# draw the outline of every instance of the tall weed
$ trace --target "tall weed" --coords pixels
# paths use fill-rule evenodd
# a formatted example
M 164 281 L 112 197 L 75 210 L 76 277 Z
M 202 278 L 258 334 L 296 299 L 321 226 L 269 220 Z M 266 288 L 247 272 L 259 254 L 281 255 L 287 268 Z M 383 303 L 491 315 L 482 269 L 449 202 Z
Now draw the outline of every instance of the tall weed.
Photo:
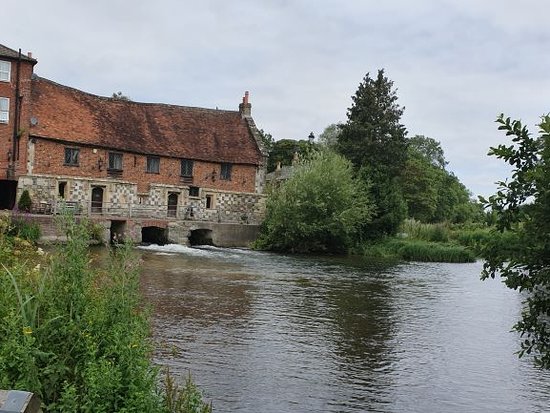
M 46 412 L 185 412 L 197 410 L 174 410 L 166 404 L 166 399 L 159 387 L 158 370 L 150 360 L 152 346 L 149 337 L 148 312 L 144 308 L 139 291 L 139 270 L 131 245 L 123 245 L 111 251 L 109 264 L 102 269 L 91 260 L 88 251 L 89 234 L 86 226 L 68 218 L 63 225 L 69 240 L 51 256 L 45 255 L 30 244 L 0 233 L 0 257 L 10 256 L 15 258 L 4 261 L 0 269 L 0 339 L 0 388 L 32 391 L 41 397 Z M 34 256 L 24 249 L 34 251 Z

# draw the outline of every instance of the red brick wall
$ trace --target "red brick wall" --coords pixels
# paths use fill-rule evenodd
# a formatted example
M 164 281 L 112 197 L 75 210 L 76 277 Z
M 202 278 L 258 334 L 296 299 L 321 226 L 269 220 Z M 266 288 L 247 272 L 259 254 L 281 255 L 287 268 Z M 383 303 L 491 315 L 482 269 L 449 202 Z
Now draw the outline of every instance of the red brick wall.
M 123 153 L 123 172 L 112 179 L 138 183 L 138 192 L 147 192 L 149 183 L 157 183 L 171 185 L 187 185 L 220 190 L 253 193 L 255 189 L 255 179 L 256 167 L 252 165 L 232 164 L 231 180 L 224 180 L 220 179 L 221 164 L 194 160 L 193 175 L 193 183 L 183 182 L 180 174 L 181 168 L 179 159 L 160 157 L 160 173 L 146 173 L 147 156 L 129 153 Z M 108 150 L 98 148 L 80 147 L 79 158 L 79 166 L 70 166 L 64 165 L 64 147 L 78 147 L 42 139 L 35 139 L 34 148 L 34 155 L 33 174 L 43 174 L 78 177 L 99 178 L 109 178 L 108 163 Z M 101 158 L 101 170 L 98 164 Z
M 8 166 L 8 152 L 12 149 L 15 117 L 15 96 L 17 73 L 17 62 L 4 58 L 0 58 L 0 60 L 11 61 L 11 82 L 0 82 L 0 97 L 6 97 L 10 99 L 9 124 L 0 123 L 0 179 L 5 179 Z M 21 120 L 20 127 L 23 132 L 20 140 L 19 149 L 19 159 L 16 164 L 16 177 L 26 173 L 27 138 L 29 130 L 30 112 L 31 77 L 33 72 L 33 67 L 32 63 L 25 61 L 21 61 L 20 86 L 20 94 L 23 98 L 21 108 Z

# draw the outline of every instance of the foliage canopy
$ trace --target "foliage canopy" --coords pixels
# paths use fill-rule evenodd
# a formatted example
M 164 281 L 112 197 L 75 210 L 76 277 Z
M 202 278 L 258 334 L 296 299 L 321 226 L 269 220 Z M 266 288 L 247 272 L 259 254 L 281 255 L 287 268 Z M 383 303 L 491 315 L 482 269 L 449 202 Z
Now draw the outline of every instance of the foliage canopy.
M 393 88 L 393 83 L 384 74 L 384 70 L 379 70 L 377 77 L 373 79 L 367 73 L 352 99 L 353 103 L 347 113 L 348 121 L 340 126 L 341 132 L 337 136 L 336 150 L 352 162 L 364 182 L 369 183 L 371 199 L 375 205 L 372 222 L 362 224 L 362 232 L 370 238 L 375 238 L 395 234 L 400 224 L 406 216 L 406 207 L 398 178 L 401 174 L 407 158 L 406 128 L 399 122 L 404 109 L 398 105 L 396 92 Z
M 534 353 L 537 364 L 550 369 L 550 207 L 550 115 L 543 116 L 540 125 L 540 136 L 534 139 L 519 121 L 501 116 L 497 119 L 498 127 L 511 137 L 513 143 L 508 146 L 502 144 L 490 150 L 489 154 L 505 161 L 513 167 L 511 180 L 498 182 L 499 186 L 497 193 L 487 200 L 482 199 L 483 203 L 495 212 L 497 229 L 515 234 L 515 241 L 505 244 L 489 242 L 484 249 L 485 262 L 482 277 L 486 278 L 500 275 L 508 287 L 526 293 L 525 306 L 521 320 L 515 325 L 515 329 L 520 332 L 523 338 L 520 355 Z
M 360 225 L 369 220 L 372 210 L 372 205 L 367 195 L 367 190 L 363 182 L 354 179 L 352 166 L 350 162 L 332 151 L 325 150 L 312 153 L 311 159 L 302 161 L 291 178 L 279 187 L 273 189 L 267 202 L 267 214 L 263 226 L 263 230 L 257 243 L 257 247 L 279 251 L 302 252 L 346 252 L 348 248 L 359 235 Z
M 398 105 L 396 92 L 393 88 L 393 82 L 384 75 L 384 70 L 380 69 L 376 78 L 371 78 L 367 73 L 352 99 L 353 103 L 347 113 L 348 121 L 341 126 L 341 132 L 338 136 L 337 150 L 352 162 L 356 168 L 365 167 L 370 170 L 381 171 L 383 175 L 393 177 L 399 175 L 406 159 L 406 128 L 400 122 L 404 109 Z

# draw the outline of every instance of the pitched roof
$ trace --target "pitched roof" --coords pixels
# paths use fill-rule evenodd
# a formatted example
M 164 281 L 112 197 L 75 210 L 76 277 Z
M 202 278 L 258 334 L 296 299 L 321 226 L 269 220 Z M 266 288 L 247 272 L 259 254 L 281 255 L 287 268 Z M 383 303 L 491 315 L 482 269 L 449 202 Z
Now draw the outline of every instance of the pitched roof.
M 226 162 L 257 165 L 261 162 L 262 156 L 248 123 L 238 111 L 229 111 L 151 103 L 140 103 L 97 96 L 64 86 L 40 77 L 34 77 L 32 87 L 32 115 L 37 124 L 31 127 L 30 135 L 77 144 L 90 145 L 123 151 L 154 155 L 219 162 Z
M 0 44 L 0 58 L 18 59 L 19 55 L 19 52 Z M 24 54 L 21 54 L 21 59 L 27 61 L 35 63 L 37 62 L 35 59 L 31 58 Z

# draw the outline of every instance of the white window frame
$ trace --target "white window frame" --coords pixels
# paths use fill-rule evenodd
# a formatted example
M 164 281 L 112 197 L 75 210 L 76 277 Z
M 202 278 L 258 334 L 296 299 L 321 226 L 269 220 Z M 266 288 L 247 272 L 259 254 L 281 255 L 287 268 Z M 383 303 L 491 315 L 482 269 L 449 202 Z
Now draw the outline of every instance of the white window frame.
M 0 123 L 9 123 L 9 118 L 10 98 L 0 97 Z
M 0 81 L 6 82 L 10 82 L 11 76 L 11 62 L 7 61 L 0 60 Z

